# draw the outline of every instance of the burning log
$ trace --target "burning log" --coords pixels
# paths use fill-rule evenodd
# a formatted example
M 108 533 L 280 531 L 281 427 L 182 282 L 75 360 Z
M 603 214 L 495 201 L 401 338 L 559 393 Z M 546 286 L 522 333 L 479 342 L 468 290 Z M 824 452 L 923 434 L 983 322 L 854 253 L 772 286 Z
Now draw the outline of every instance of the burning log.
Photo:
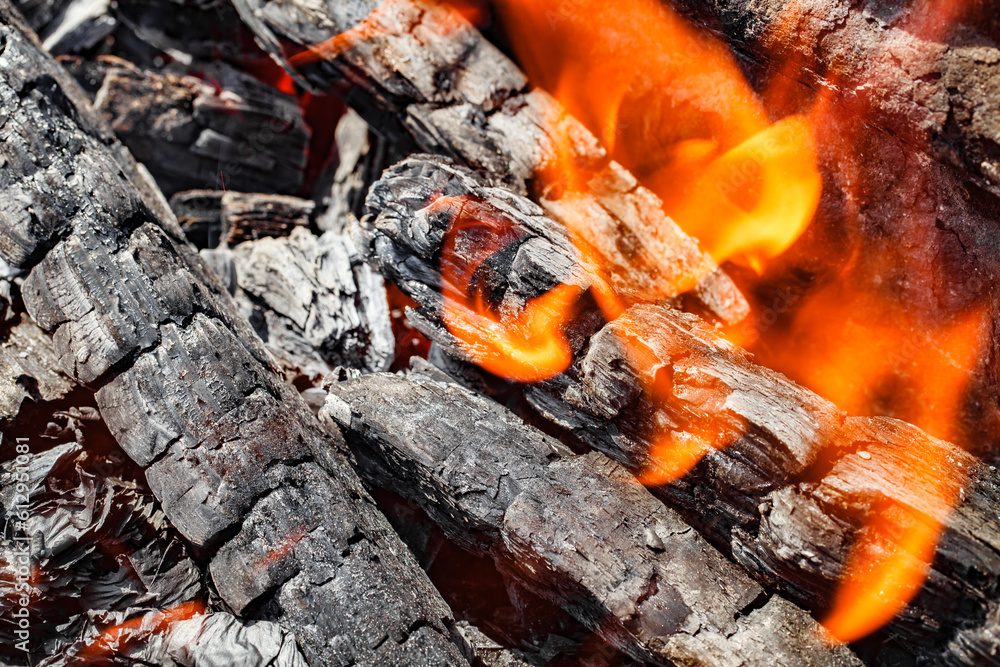
M 452 539 L 475 553 L 491 555 L 500 567 L 542 597 L 556 603 L 635 659 L 659 665 L 860 665 L 846 647 L 835 646 L 807 614 L 779 597 L 768 597 L 757 584 L 689 528 L 677 514 L 660 504 L 620 466 L 599 453 L 577 456 L 555 440 L 526 425 L 501 406 L 454 384 L 411 373 L 408 377 L 373 374 L 333 385 L 321 416 L 336 422 L 345 432 L 360 470 L 372 483 L 419 502 Z
M 911 575 L 898 585 L 915 594 L 890 631 L 912 651 L 956 664 L 973 664 L 996 646 L 993 594 L 1000 582 L 1000 563 L 995 546 L 1000 527 L 994 508 L 1000 483 L 997 471 L 959 449 L 893 419 L 847 417 L 828 402 L 778 374 L 762 368 L 699 319 L 661 304 L 637 305 L 607 324 L 585 308 L 570 311 L 561 335 L 574 360 L 566 372 L 525 390 L 530 401 L 548 420 L 629 468 L 712 542 L 766 584 L 818 612 L 837 611 L 836 583 L 849 571 L 852 545 L 880 543 L 883 555 L 894 553 L 892 536 L 924 531 L 927 559 L 912 553 L 899 566 Z M 471 173 L 432 158 L 411 158 L 390 170 L 371 190 L 360 248 L 420 306 L 409 320 L 454 355 L 480 364 L 498 351 L 482 345 L 481 331 L 515 331 L 523 312 L 564 284 L 595 292 L 601 281 L 582 267 L 565 231 L 527 200 L 486 184 Z M 474 289 L 493 304 L 472 314 L 460 295 Z M 876 597 L 868 605 L 893 617 L 897 608 Z M 926 583 L 920 590 L 925 561 L 932 561 Z M 499 238 L 485 250 L 474 239 Z M 506 355 L 510 378 L 514 354 Z
M 997 104 L 1000 58 L 996 18 L 988 2 L 900 2 L 889 6 L 773 0 L 752 3 L 717 0 L 706 3 L 680 2 L 696 20 L 724 30 L 760 90 L 776 89 L 771 108 L 774 115 L 808 109 L 816 130 L 824 189 L 818 215 L 799 244 L 761 277 L 739 281 L 747 297 L 769 321 L 746 324 L 746 345 L 760 361 L 835 401 L 844 411 L 882 414 L 913 422 L 995 464 L 1000 456 L 998 383 L 1000 358 L 994 346 L 986 345 L 967 369 L 966 386 L 955 399 L 954 416 L 942 430 L 926 422 L 943 412 L 939 379 L 924 371 L 928 357 L 950 358 L 949 327 L 977 311 L 996 329 L 1000 314 L 996 306 L 1000 269 L 992 249 L 998 241 L 993 222 L 1000 211 L 1000 185 L 996 147 Z M 838 388 L 837 369 L 857 379 Z
M 119 444 L 141 466 L 169 521 L 196 547 L 208 549 L 212 579 L 223 601 L 240 615 L 274 620 L 293 632 L 311 664 L 422 662 L 457 665 L 465 662 L 449 636 L 450 612 L 335 449 L 337 434 L 324 431 L 294 390 L 276 378 L 267 354 L 218 281 L 188 245 L 165 203 L 142 179 L 137 167 L 59 65 L 45 54 L 8 5 L 0 4 L 0 95 L 5 121 L 0 130 L 5 188 L 0 194 L 0 256 L 8 266 L 27 273 L 22 292 L 26 310 L 43 329 L 52 332 L 60 368 L 79 382 L 98 388 L 97 406 Z
M 995 19 L 985 3 L 959 2 L 902 3 L 883 12 L 856 11 L 840 5 L 777 0 L 755 3 L 715 0 L 708 3 L 681 2 L 693 16 L 720 26 L 756 63 L 812 86 L 824 86 L 831 82 L 857 95 L 858 103 L 878 112 L 867 121 L 905 136 L 914 144 L 928 147 L 932 155 L 946 165 L 960 166 L 977 185 L 1000 197 L 1000 160 L 992 147 L 996 142 L 995 128 L 1000 116 L 995 104 L 987 102 L 1000 94 L 1000 54 L 995 43 L 981 38 L 985 34 L 997 38 Z
M 153 174 L 164 193 L 169 196 L 179 191 L 200 188 L 223 188 L 246 192 L 295 193 L 303 182 L 309 133 L 295 99 L 219 61 L 188 69 L 199 76 L 144 71 L 118 58 L 103 60 L 106 71 L 94 99 L 94 107 L 105 116 L 119 138 Z
M 560 201 L 541 198 L 551 214 L 571 227 L 593 247 L 625 300 L 657 300 L 691 292 L 704 310 L 725 322 L 737 322 L 747 314 L 747 304 L 728 276 L 661 210 L 658 198 L 618 164 L 610 161 L 595 137 L 564 110 L 552 97 L 538 89 L 528 91 L 525 75 L 450 6 L 438 1 L 389 0 L 379 6 L 369 0 L 318 9 L 295 4 L 267 5 L 256 0 L 236 0 L 235 6 L 262 43 L 292 69 L 299 65 L 305 79 L 323 89 L 343 78 L 355 85 L 349 101 L 373 125 L 402 138 L 409 136 L 424 151 L 452 157 L 523 193 L 532 181 L 552 182 L 547 176 L 566 162 L 579 164 L 587 190 L 571 209 Z M 282 42 L 305 48 L 306 52 L 290 58 Z M 617 245 L 607 240 L 623 234 L 628 241 Z

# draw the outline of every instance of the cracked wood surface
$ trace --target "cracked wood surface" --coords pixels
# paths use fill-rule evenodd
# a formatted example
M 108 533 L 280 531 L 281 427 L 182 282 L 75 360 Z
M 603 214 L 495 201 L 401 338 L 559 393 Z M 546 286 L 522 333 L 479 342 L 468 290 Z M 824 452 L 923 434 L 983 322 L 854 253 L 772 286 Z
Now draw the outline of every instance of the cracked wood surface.
M 572 207 L 560 200 L 555 187 L 538 198 L 554 218 L 572 219 L 575 228 L 602 254 L 612 282 L 626 300 L 655 300 L 690 291 L 706 310 L 723 321 L 736 322 L 747 314 L 747 304 L 728 276 L 660 208 L 659 199 L 606 154 L 593 135 L 562 109 L 547 92 L 530 88 L 524 74 L 457 12 L 438 0 L 388 0 L 381 4 L 368 0 L 320 4 L 250 0 L 236 0 L 241 17 L 271 52 L 288 64 L 287 44 L 314 50 L 321 61 L 303 66 L 301 77 L 322 89 L 344 79 L 354 86 L 347 100 L 380 131 L 407 137 L 424 151 L 452 157 L 522 193 L 556 167 L 560 135 L 565 133 L 571 157 L 587 175 L 589 193 Z M 640 248 L 649 263 L 635 262 L 632 255 L 609 241 L 611 231 L 627 235 L 633 248 Z
M 216 278 L 184 239 L 162 198 L 84 99 L 81 91 L 39 45 L 8 5 L 0 2 L 0 180 L 0 257 L 16 272 L 26 274 L 22 293 L 27 312 L 52 335 L 61 370 L 96 390 L 100 411 L 123 449 L 146 467 L 148 479 L 172 524 L 195 545 L 208 549 L 212 578 L 225 603 L 241 615 L 274 620 L 293 632 L 311 664 L 466 664 L 449 634 L 450 611 L 336 450 L 337 434 L 323 430 L 295 391 L 275 378 L 271 360 Z
M 664 304 L 636 305 L 613 323 L 585 315 L 570 322 L 566 333 L 574 351 L 574 363 L 564 374 L 524 390 L 529 401 L 544 418 L 638 474 L 650 468 L 657 433 L 677 438 L 708 438 L 725 446 L 709 451 L 685 478 L 652 491 L 765 585 L 814 610 L 827 609 L 852 543 L 865 535 L 860 525 L 875 512 L 908 521 L 907 517 L 938 516 L 946 525 L 924 588 L 887 632 L 911 651 L 951 665 L 987 664 L 998 648 L 996 591 L 1000 585 L 1000 520 L 996 512 L 1000 487 L 1000 473 L 971 455 L 895 419 L 846 416 L 821 397 L 756 364 L 703 321 Z M 474 362 L 476 351 L 464 349 L 442 323 L 440 252 L 452 217 L 447 207 L 427 206 L 442 196 L 474 198 L 511 223 L 518 245 L 482 273 L 486 293 L 514 307 L 563 281 L 587 286 L 588 278 L 560 226 L 527 199 L 485 184 L 477 175 L 437 158 L 417 156 L 392 167 L 372 188 L 359 244 L 375 264 L 420 306 L 408 315 L 411 322 L 453 355 Z M 950 513 L 927 489 L 938 481 L 961 500 Z M 924 477 L 912 473 L 913 460 L 941 462 Z M 472 256 L 449 258 L 450 262 L 476 264 Z M 656 387 L 655 401 L 646 387 Z
M 341 426 L 361 471 L 372 483 L 418 502 L 455 542 L 476 553 L 493 557 L 501 570 L 525 583 L 532 591 L 562 607 L 632 657 L 653 664 L 779 666 L 861 664 L 846 647 L 834 645 L 812 617 L 780 597 L 766 595 L 759 585 L 691 529 L 676 513 L 662 505 L 621 466 L 597 452 L 577 456 L 559 442 L 528 425 L 495 402 L 446 380 L 432 366 L 427 375 L 369 375 L 333 384 L 320 417 Z
M 960 165 L 977 184 L 1000 197 L 1000 157 L 995 149 L 1000 142 L 1000 111 L 995 101 L 1000 94 L 1000 51 L 995 40 L 1000 36 L 994 8 L 985 3 L 948 3 L 950 11 L 919 3 L 895 3 L 891 4 L 777 0 L 750 3 L 733 0 L 712 0 L 697 4 L 684 0 L 679 3 L 698 19 L 715 23 L 755 60 L 780 70 L 779 58 L 789 58 L 795 64 L 784 73 L 812 86 L 831 82 L 856 95 L 877 114 L 871 121 L 895 132 L 904 131 L 908 139 L 921 144 L 943 164 Z M 936 22 L 922 23 L 925 14 L 936 12 L 939 16 Z M 948 25 L 948 14 L 954 15 L 954 25 Z

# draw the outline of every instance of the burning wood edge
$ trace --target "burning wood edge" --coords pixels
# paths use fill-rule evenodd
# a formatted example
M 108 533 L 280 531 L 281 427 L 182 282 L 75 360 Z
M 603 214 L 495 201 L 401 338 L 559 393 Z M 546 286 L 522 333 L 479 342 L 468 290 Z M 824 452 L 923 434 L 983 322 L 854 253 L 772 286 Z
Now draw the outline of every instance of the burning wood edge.
M 452 614 L 335 449 L 337 434 L 323 430 L 293 388 L 275 379 L 270 359 L 217 280 L 188 245 L 160 194 L 143 178 L 131 158 L 87 104 L 79 88 L 41 48 L 6 2 L 0 2 L 0 103 L 4 189 L 0 195 L 0 256 L 13 272 L 26 272 L 22 293 L 27 312 L 44 329 L 51 332 L 61 368 L 74 379 L 96 389 L 100 412 L 123 449 L 146 469 L 149 484 L 175 528 L 211 556 L 210 572 L 221 598 L 239 615 L 278 621 L 293 632 L 311 664 L 466 664 L 449 632 Z
M 690 291 L 705 310 L 727 323 L 741 320 L 749 308 L 730 278 L 660 208 L 660 200 L 617 163 L 611 162 L 595 137 L 541 89 L 529 89 L 525 75 L 457 12 L 438 0 L 355 0 L 319 7 L 291 2 L 280 5 L 253 0 L 235 0 L 240 16 L 274 55 L 295 73 L 297 64 L 308 81 L 323 89 L 344 78 L 355 86 L 347 101 L 381 131 L 408 134 L 422 150 L 456 159 L 524 194 L 530 182 L 557 168 L 563 143 L 568 156 L 588 178 L 588 193 L 569 211 L 545 195 L 539 199 L 553 217 L 567 221 L 602 255 L 614 285 L 627 300 L 666 298 Z M 643 267 L 619 246 L 606 240 L 625 235 L 629 247 L 653 259 Z M 283 43 L 306 49 L 301 55 L 290 57 Z
M 1000 579 L 1000 519 L 996 512 L 1000 488 L 999 473 L 963 451 L 894 419 L 846 417 L 827 401 L 778 374 L 758 366 L 698 318 L 663 305 L 637 305 L 611 323 L 577 318 L 566 333 L 574 352 L 574 364 L 561 376 L 525 389 L 527 397 L 543 416 L 642 476 L 656 466 L 656 443 L 649 434 L 667 431 L 679 438 L 703 438 L 716 443 L 685 478 L 652 491 L 755 577 L 815 611 L 828 609 L 851 546 L 859 538 L 859 525 L 874 513 L 923 517 L 943 521 L 944 529 L 926 584 L 889 630 L 911 650 L 956 665 L 978 664 L 998 648 L 996 588 Z M 384 273 L 420 304 L 409 316 L 412 323 L 454 355 L 475 362 L 478 351 L 463 346 L 444 325 L 439 261 L 454 211 L 433 203 L 440 197 L 473 200 L 505 217 L 516 229 L 517 243 L 481 274 L 480 287 L 514 310 L 560 282 L 586 286 L 587 277 L 561 227 L 528 200 L 484 183 L 472 173 L 432 157 L 413 157 L 390 169 L 369 193 L 367 216 L 357 244 Z M 959 504 L 950 512 L 929 490 L 935 484 L 944 485 Z M 915 472 L 907 460 L 937 462 L 926 470 Z M 642 389 L 653 384 L 661 394 L 655 406 Z M 476 262 L 476 257 L 448 257 L 449 265 Z
M 560 606 L 633 658 L 659 665 L 860 665 L 847 648 L 835 644 L 806 613 L 779 597 L 768 597 L 758 585 L 695 532 L 673 511 L 663 506 L 621 466 L 599 453 L 578 456 L 494 402 L 448 381 L 441 372 L 425 376 L 370 375 L 332 385 L 321 416 L 343 428 L 360 470 L 370 482 L 418 502 L 455 542 L 475 553 L 493 557 L 501 570 L 525 583 L 534 592 Z

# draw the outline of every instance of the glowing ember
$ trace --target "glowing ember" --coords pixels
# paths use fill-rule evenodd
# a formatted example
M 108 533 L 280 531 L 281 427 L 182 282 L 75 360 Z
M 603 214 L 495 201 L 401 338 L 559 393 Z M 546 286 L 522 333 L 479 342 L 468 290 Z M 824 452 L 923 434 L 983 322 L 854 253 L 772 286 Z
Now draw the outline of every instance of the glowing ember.
M 685 475 L 711 450 L 720 448 L 713 438 L 684 432 L 668 432 L 651 439 L 653 443 L 649 452 L 651 463 L 637 476 L 638 482 L 646 486 L 660 486 L 672 483 Z
M 268 553 L 254 568 L 254 573 L 256 573 L 272 564 L 278 562 L 291 552 L 295 547 L 309 532 L 306 528 L 301 527 L 294 530 Z
M 95 662 L 113 655 L 130 644 L 147 639 L 150 635 L 163 633 L 175 622 L 186 620 L 205 613 L 208 607 L 202 600 L 196 600 L 183 603 L 166 610 L 149 613 L 141 617 L 131 619 L 107 629 L 92 642 L 82 649 L 77 658 L 85 663 Z
M 566 369 L 572 361 L 572 351 L 562 330 L 583 290 L 578 286 L 562 285 L 528 302 L 514 312 L 509 312 L 502 304 L 499 313 L 494 310 L 482 284 L 477 284 L 476 274 L 486 267 L 485 263 L 503 251 L 515 248 L 518 238 L 511 222 L 495 209 L 466 197 L 440 197 L 425 210 L 434 213 L 446 212 L 451 221 L 442 250 L 442 292 L 444 297 L 443 318 L 449 330 L 468 353 L 485 369 L 498 376 L 525 383 L 536 382 L 554 376 Z

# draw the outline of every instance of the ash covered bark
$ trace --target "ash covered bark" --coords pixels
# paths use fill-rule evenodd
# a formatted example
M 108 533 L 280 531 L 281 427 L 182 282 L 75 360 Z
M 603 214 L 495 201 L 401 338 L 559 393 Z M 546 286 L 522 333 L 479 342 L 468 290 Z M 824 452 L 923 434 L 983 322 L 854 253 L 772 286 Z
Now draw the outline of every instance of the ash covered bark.
M 540 89 L 530 90 L 524 74 L 452 8 L 439 1 L 393 0 L 380 4 L 372 0 L 361 0 L 317 6 L 304 3 L 238 0 L 235 4 L 241 16 L 270 51 L 288 62 L 282 41 L 317 51 L 320 61 L 301 70 L 308 81 L 323 89 L 343 79 L 355 86 L 348 100 L 375 128 L 411 138 L 422 150 L 454 158 L 523 193 L 532 181 L 558 169 L 558 134 L 565 131 L 572 158 L 588 176 L 590 193 L 572 207 L 560 199 L 555 187 L 538 197 L 552 216 L 569 220 L 603 257 L 613 282 L 627 299 L 672 297 L 688 289 L 694 276 L 693 293 L 707 311 L 724 321 L 736 322 L 747 314 L 747 304 L 726 274 L 661 210 L 658 198 L 636 182 L 633 176 L 610 159 L 592 134 L 564 112 L 556 101 Z M 627 237 L 632 253 L 609 241 L 612 232 Z M 333 49 L 322 44 L 346 31 Z M 650 259 L 649 263 L 635 262 L 636 254 Z
M 61 371 L 51 336 L 28 319 L 17 324 L 6 333 L 6 340 L 0 344 L 0 425 L 4 425 L 17 418 L 24 401 L 29 400 L 34 402 L 51 401 L 64 397 L 73 387 L 71 380 Z
M 576 456 L 555 440 L 528 426 L 499 405 L 456 385 L 413 374 L 407 377 L 372 375 L 333 385 L 321 416 L 344 428 L 360 469 L 373 483 L 419 502 L 453 540 L 476 553 L 492 555 L 499 567 L 543 597 L 557 603 L 634 658 L 660 665 L 841 665 L 860 664 L 845 647 L 831 648 L 818 625 L 804 612 L 778 597 L 767 598 L 759 586 L 700 537 L 675 513 L 661 505 L 620 466 L 599 453 Z
M 236 665 L 247 667 L 307 667 L 308 663 L 298 649 L 293 635 L 284 630 L 277 624 L 265 621 L 246 623 L 228 613 L 213 613 L 172 623 L 166 632 L 152 637 L 132 651 L 126 652 L 125 659 L 135 661 L 127 664 L 153 664 L 165 667 L 190 667 Z
M 758 366 L 701 320 L 663 304 L 639 304 L 611 323 L 580 317 L 569 323 L 569 337 L 576 354 L 572 366 L 560 376 L 525 390 L 529 400 L 545 418 L 634 471 L 647 471 L 655 462 L 651 453 L 660 436 L 718 443 L 684 479 L 653 491 L 707 538 L 760 580 L 814 610 L 827 609 L 852 544 L 866 535 L 859 528 L 874 512 L 892 518 L 901 529 L 912 517 L 935 516 L 945 519 L 945 529 L 925 587 L 887 632 L 913 653 L 973 665 L 995 645 L 996 615 L 992 600 L 1000 584 L 1000 522 L 995 511 L 1000 485 L 1000 473 L 955 446 L 930 437 L 912 426 L 887 418 L 848 417 L 825 400 L 776 373 Z M 444 326 L 441 313 L 440 249 L 454 213 L 427 205 L 443 195 L 468 195 L 500 212 L 525 240 L 507 263 L 492 263 L 483 287 L 501 302 L 522 302 L 561 281 L 587 285 L 586 270 L 574 266 L 574 255 L 560 227 L 523 198 L 484 185 L 471 174 L 439 160 L 415 157 L 393 168 L 373 187 L 368 200 L 370 214 L 361 235 L 365 250 L 420 306 L 409 319 L 454 355 L 474 360 L 476 354 L 463 348 Z M 939 484 L 961 501 L 949 514 L 933 484 Z M 938 462 L 923 474 L 915 473 L 913 461 Z M 448 261 L 474 263 L 476 258 L 458 256 Z
M 0 114 L 0 159 L 7 163 L 0 175 L 0 257 L 9 265 L 28 274 L 22 290 L 26 309 L 39 326 L 52 333 L 61 368 L 74 379 L 97 389 L 99 410 L 122 448 L 145 467 L 147 479 L 169 520 L 191 543 L 210 550 L 212 579 L 226 604 L 241 615 L 275 621 L 293 632 L 311 664 L 465 664 L 449 636 L 450 612 L 336 451 L 336 434 L 323 430 L 295 391 L 277 379 L 269 356 L 212 273 L 188 245 L 162 198 L 138 176 L 137 166 L 86 103 L 80 90 L 40 47 L 7 4 L 0 4 Z
M 392 361 L 395 343 L 392 332 L 383 279 L 362 261 L 350 238 L 330 231 L 318 237 L 301 227 L 286 238 L 254 241 L 238 245 L 232 252 L 238 288 L 237 301 L 271 352 L 288 371 L 311 377 L 316 383 L 338 366 L 373 371 L 386 370 Z

